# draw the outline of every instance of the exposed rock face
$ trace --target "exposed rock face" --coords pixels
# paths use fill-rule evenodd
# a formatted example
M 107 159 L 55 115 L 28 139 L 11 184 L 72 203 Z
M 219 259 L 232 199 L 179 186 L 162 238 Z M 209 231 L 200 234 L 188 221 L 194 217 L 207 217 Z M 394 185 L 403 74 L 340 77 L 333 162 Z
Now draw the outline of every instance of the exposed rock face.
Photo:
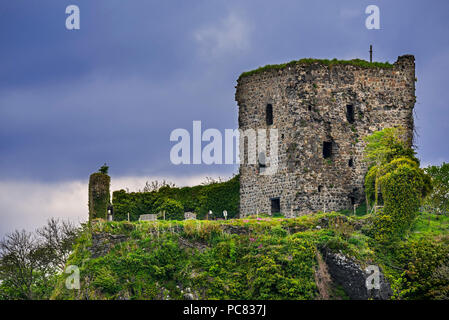
M 379 289 L 374 288 L 368 289 L 366 285 L 366 280 L 371 273 L 365 272 L 358 263 L 340 253 L 335 253 L 328 249 L 325 248 L 321 250 L 329 272 L 333 281 L 342 286 L 347 295 L 352 299 L 359 300 L 375 299 L 378 300 L 386 300 L 390 298 L 392 294 L 391 288 L 380 269 L 379 278 Z
M 111 249 L 117 244 L 128 240 L 128 237 L 125 235 L 117 235 L 106 233 L 92 233 L 92 246 L 88 248 L 91 253 L 91 258 L 97 258 L 108 254 Z
M 413 56 L 406 55 L 398 58 L 392 67 L 369 67 L 346 64 L 328 65 L 319 62 L 295 64 L 281 69 L 271 69 L 241 77 L 238 81 L 236 97 L 239 107 L 239 130 L 277 129 L 279 145 L 278 170 L 274 175 L 260 175 L 263 166 L 257 163 L 248 165 L 248 153 L 259 155 L 256 145 L 252 145 L 250 151 L 245 145 L 244 158 L 240 166 L 240 212 L 242 216 L 257 213 L 270 213 L 273 207 L 284 213 L 298 215 L 320 210 L 333 210 L 352 209 L 353 205 L 364 201 L 363 183 L 367 167 L 363 161 L 364 137 L 386 127 L 403 126 L 411 142 L 413 135 L 413 109 L 415 101 L 415 65 Z M 267 137 L 267 150 L 263 157 L 270 164 L 270 141 Z

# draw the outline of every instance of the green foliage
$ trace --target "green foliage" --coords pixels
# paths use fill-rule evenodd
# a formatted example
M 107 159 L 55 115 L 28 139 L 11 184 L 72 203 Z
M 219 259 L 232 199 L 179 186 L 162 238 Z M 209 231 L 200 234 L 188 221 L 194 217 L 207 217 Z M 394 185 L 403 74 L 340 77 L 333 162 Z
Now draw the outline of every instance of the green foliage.
M 101 168 L 100 166 L 99 172 L 104 174 L 108 174 L 109 166 L 106 165 L 106 162 Z
M 345 216 L 337 213 L 318 213 L 291 219 L 250 218 L 221 221 L 192 220 L 188 221 L 122 222 L 98 222 L 80 236 L 67 263 L 80 266 L 81 290 L 66 290 L 64 284 L 66 275 L 59 276 L 52 298 L 60 299 L 185 299 L 185 292 L 191 292 L 198 299 L 316 299 L 318 294 L 314 276 L 317 266 L 316 251 L 323 246 L 357 260 L 361 265 L 374 264 L 381 266 L 398 299 L 448 299 L 448 276 L 449 240 L 447 236 L 449 221 L 447 217 L 421 213 L 413 224 L 409 239 L 382 243 L 356 230 L 356 226 L 368 224 L 372 220 L 370 216 L 362 217 Z M 101 257 L 91 258 L 91 233 L 118 234 L 126 237 L 126 241 L 113 245 Z M 341 287 L 335 286 L 338 292 L 331 295 L 348 298 Z
M 440 166 L 430 166 L 425 169 L 425 172 L 430 176 L 433 189 L 431 193 L 425 202 L 426 207 L 436 213 L 441 213 L 449 216 L 449 163 L 444 163 Z
M 403 164 L 398 166 L 395 170 L 384 175 L 380 181 L 382 188 L 382 192 L 384 200 L 384 207 L 381 213 L 377 217 L 374 224 L 376 234 L 375 238 L 380 241 L 387 241 L 394 237 L 403 236 L 405 232 L 409 229 L 415 218 L 420 207 L 422 196 L 422 191 L 424 183 L 420 173 L 419 168 L 411 166 L 407 164 Z
M 365 178 L 365 192 L 368 206 L 376 206 L 383 201 L 384 207 L 374 218 L 373 229 L 374 236 L 377 241 L 384 243 L 402 237 L 412 224 L 423 200 L 430 192 L 432 188 L 430 177 L 419 167 L 419 161 L 415 156 L 415 152 L 404 139 L 405 133 L 404 128 L 386 128 L 365 138 L 367 144 L 365 148 L 365 159 L 371 167 Z M 379 199 L 379 191 L 381 191 L 382 199 Z
M 107 208 L 110 203 L 110 177 L 106 174 L 98 172 L 94 173 L 90 176 L 89 183 L 89 219 L 90 221 L 97 218 L 107 219 Z
M 157 214 L 160 210 L 159 205 L 167 199 L 175 200 L 182 206 L 184 211 L 192 212 L 196 212 L 198 218 L 205 218 L 205 214 L 209 209 L 215 213 L 214 217 L 222 217 L 223 210 L 228 210 L 228 218 L 232 218 L 237 215 L 239 206 L 239 176 L 237 175 L 228 181 L 219 183 L 215 182 L 211 184 L 180 188 L 168 186 L 164 186 L 156 190 L 149 192 L 135 192 L 129 193 L 124 190 L 114 191 L 112 201 L 114 208 L 114 220 L 119 221 L 127 219 L 127 213 L 130 212 L 130 221 L 137 221 L 140 215 L 152 213 Z
M 157 203 L 158 205 L 156 210 L 159 212 L 165 212 L 165 219 L 170 220 L 183 220 L 184 218 L 184 209 L 182 205 L 179 201 L 167 198 Z
M 419 161 L 415 156 L 415 151 L 410 147 L 411 141 L 406 141 L 406 132 L 404 128 L 400 127 L 396 127 L 394 128 L 386 128 L 380 131 L 375 132 L 369 136 L 365 137 L 364 139 L 366 143 L 365 152 L 365 159 L 370 167 L 373 165 L 381 166 L 390 162 L 396 158 L 402 157 L 406 157 L 411 159 L 418 163 L 419 167 Z
M 238 174 L 228 181 L 223 183 L 213 183 L 202 187 L 199 198 L 198 218 L 204 218 L 209 210 L 212 210 L 214 217 L 223 218 L 222 213 L 225 209 L 228 213 L 228 219 L 234 218 L 238 214 L 239 208 L 239 201 L 240 197 L 239 190 L 240 186 Z
M 282 64 L 271 65 L 267 65 L 251 71 L 244 72 L 239 76 L 239 80 L 244 77 L 263 72 L 269 70 L 281 70 L 299 64 L 304 64 L 309 65 L 315 63 L 319 63 L 331 67 L 335 65 L 350 65 L 357 66 L 365 68 L 391 68 L 394 66 L 387 62 L 383 63 L 379 62 L 370 62 L 363 60 L 359 59 L 347 60 L 340 60 L 334 59 L 330 60 L 326 59 L 321 59 L 305 58 L 303 59 L 290 61 L 290 62 Z
M 394 263 L 402 269 L 402 273 L 398 276 L 396 292 L 399 299 L 442 299 L 446 300 L 449 299 L 449 242 L 447 238 L 443 241 L 436 241 L 432 238 L 426 237 L 418 240 L 414 239 L 399 244 L 395 249 Z
M 432 189 L 432 185 L 429 177 L 423 170 L 419 168 L 419 163 L 413 159 L 405 157 L 394 158 L 391 162 L 383 165 L 375 165 L 371 167 L 367 174 L 365 178 L 365 192 L 370 206 L 379 203 L 378 199 L 378 193 L 376 193 L 376 183 L 377 185 L 377 189 L 381 188 L 381 181 L 382 177 L 391 172 L 395 170 L 402 165 L 406 165 L 414 169 L 415 174 L 421 178 L 423 183 L 421 189 L 421 197 L 424 199 L 430 193 Z

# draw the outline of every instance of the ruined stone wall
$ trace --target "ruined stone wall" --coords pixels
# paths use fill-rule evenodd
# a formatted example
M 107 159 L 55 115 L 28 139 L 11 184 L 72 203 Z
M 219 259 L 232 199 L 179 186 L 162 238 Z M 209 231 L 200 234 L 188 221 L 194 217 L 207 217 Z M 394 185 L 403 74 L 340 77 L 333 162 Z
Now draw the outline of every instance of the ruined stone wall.
M 388 127 L 399 126 L 406 128 L 411 143 L 413 136 L 413 109 L 415 101 L 415 73 L 414 56 L 406 55 L 398 58 L 392 67 L 380 67 L 345 64 L 331 65 L 319 62 L 292 64 L 280 69 L 272 68 L 239 78 L 235 97 L 239 107 L 239 129 L 278 129 L 279 139 L 279 167 L 276 174 L 264 176 L 259 173 L 261 169 L 258 164 L 248 164 L 246 160 L 240 167 L 240 210 L 242 215 L 271 212 L 271 198 L 280 198 L 281 212 L 296 215 L 322 210 L 326 211 L 348 209 L 364 201 L 363 183 L 367 168 L 363 161 L 364 137 L 375 131 Z M 273 110 L 273 125 L 266 125 L 266 105 L 271 103 Z M 331 142 L 332 154 L 330 158 L 323 158 L 323 141 Z M 347 116 L 347 105 L 353 105 L 354 119 L 351 124 Z M 245 149 L 245 158 L 249 152 Z

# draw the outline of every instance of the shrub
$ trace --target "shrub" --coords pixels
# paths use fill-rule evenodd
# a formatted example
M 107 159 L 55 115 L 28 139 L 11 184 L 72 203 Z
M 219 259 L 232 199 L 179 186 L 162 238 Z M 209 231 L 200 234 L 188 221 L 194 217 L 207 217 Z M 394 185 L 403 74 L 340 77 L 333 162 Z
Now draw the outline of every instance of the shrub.
M 178 201 L 171 199 L 167 198 L 161 202 L 157 208 L 158 213 L 159 212 L 165 212 L 165 219 L 168 220 L 183 220 L 184 218 L 184 209 L 181 203 Z
M 200 193 L 199 199 L 198 218 L 204 218 L 209 210 L 213 210 L 214 216 L 222 218 L 222 213 L 225 209 L 228 213 L 228 219 L 236 217 L 239 211 L 239 197 L 240 199 L 239 191 L 240 185 L 239 180 L 239 176 L 235 176 L 228 181 L 221 183 L 213 183 L 203 187 Z
M 430 166 L 425 169 L 426 173 L 430 176 L 432 183 L 433 189 L 430 195 L 426 200 L 426 207 L 427 207 L 434 212 L 446 214 L 449 214 L 449 163 L 444 163 L 440 166 Z
M 422 196 L 422 191 L 424 183 L 419 168 L 411 166 L 407 164 L 403 164 L 398 166 L 395 170 L 384 175 L 380 180 L 384 202 L 384 208 L 377 216 L 374 222 L 375 234 L 376 239 L 382 241 L 386 241 L 391 238 L 402 235 L 412 224 L 420 207 Z
M 449 252 L 448 243 L 440 242 L 436 242 L 431 238 L 424 238 L 426 239 L 413 240 L 403 243 L 398 250 L 398 261 L 403 264 L 405 270 L 400 279 L 400 297 L 408 299 L 449 299 L 449 270 L 447 267 L 449 263 Z
M 215 182 L 205 185 L 200 185 L 192 187 L 187 187 L 179 188 L 166 185 L 150 192 L 127 192 L 124 190 L 113 191 L 113 196 L 112 203 L 114 207 L 114 220 L 119 221 L 126 220 L 129 211 L 131 221 L 136 221 L 141 214 L 156 213 L 160 212 L 159 207 L 166 199 L 171 199 L 179 202 L 182 206 L 184 211 L 196 212 L 198 218 L 204 218 L 207 212 L 211 209 L 217 216 L 221 217 L 223 209 L 228 211 L 228 218 L 233 218 L 238 214 L 239 206 L 239 176 L 237 175 L 228 181 L 222 182 Z

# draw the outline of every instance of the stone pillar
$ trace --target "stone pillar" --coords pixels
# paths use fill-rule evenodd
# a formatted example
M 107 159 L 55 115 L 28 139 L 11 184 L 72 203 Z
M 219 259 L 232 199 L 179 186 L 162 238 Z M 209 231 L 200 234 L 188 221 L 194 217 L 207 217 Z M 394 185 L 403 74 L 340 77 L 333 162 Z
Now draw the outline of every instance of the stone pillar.
M 89 188 L 88 192 L 89 200 L 88 207 L 89 205 L 89 221 L 98 218 L 107 219 L 107 210 L 110 203 L 110 176 L 104 173 L 96 172 L 91 175 L 89 181 Z

